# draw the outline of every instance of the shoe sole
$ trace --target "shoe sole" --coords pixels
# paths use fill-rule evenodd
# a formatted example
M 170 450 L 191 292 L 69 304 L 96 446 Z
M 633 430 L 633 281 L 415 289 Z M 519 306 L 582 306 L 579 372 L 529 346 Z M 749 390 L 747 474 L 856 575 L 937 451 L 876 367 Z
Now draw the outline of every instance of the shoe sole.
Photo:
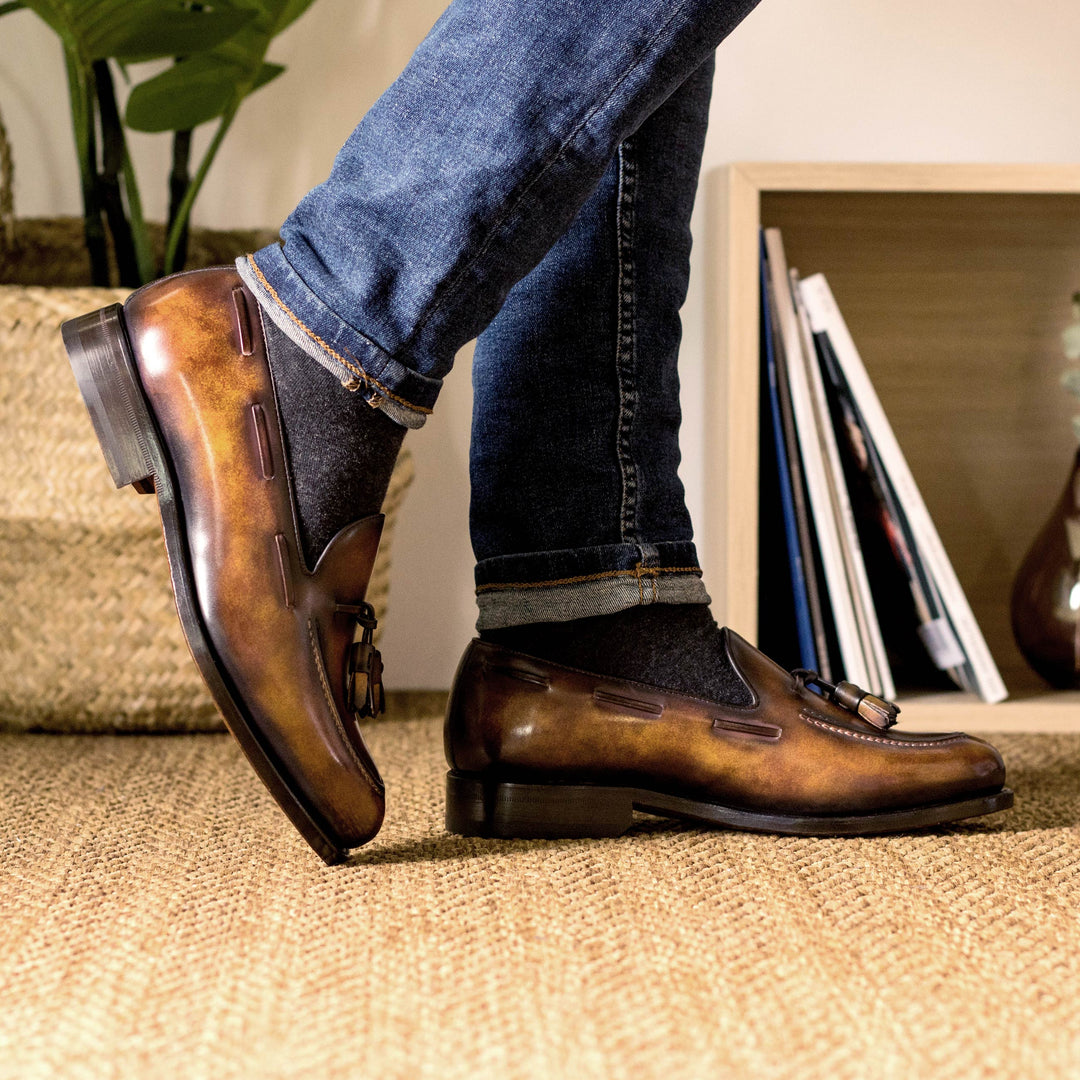
M 784 815 L 745 810 L 639 788 L 560 784 L 535 784 L 492 781 L 451 771 L 447 776 L 446 799 L 446 829 L 458 835 L 497 838 L 601 838 L 621 835 L 632 826 L 634 810 L 744 831 L 807 836 L 858 836 L 914 830 L 1006 810 L 1014 804 L 1013 792 L 1009 788 L 948 803 L 861 815 Z
M 62 323 L 63 343 L 113 481 L 118 489 L 130 485 L 139 493 L 157 495 L 176 606 L 188 647 L 228 728 L 264 784 L 304 839 L 329 866 L 343 861 L 349 848 L 305 800 L 298 785 L 278 760 L 250 716 L 213 647 L 207 627 L 201 615 L 175 471 L 140 381 L 124 321 L 122 305 L 117 304 Z

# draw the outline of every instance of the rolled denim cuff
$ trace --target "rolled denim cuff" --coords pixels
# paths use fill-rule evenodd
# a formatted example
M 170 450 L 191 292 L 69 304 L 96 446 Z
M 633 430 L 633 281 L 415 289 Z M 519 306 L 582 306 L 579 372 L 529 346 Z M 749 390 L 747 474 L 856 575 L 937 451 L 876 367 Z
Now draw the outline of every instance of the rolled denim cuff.
M 476 589 L 479 612 L 477 630 L 493 629 L 535 622 L 556 622 L 614 613 L 637 605 L 660 603 L 707 604 L 711 601 L 702 581 L 694 544 L 683 542 L 666 542 L 653 545 L 637 544 L 606 545 L 582 549 L 501 556 L 480 562 L 476 568 Z
M 349 389 L 361 392 L 370 403 L 379 407 L 394 421 L 408 428 L 420 428 L 432 411 L 443 381 L 424 376 L 408 368 L 361 332 L 344 321 L 315 295 L 288 261 L 280 245 L 274 244 L 236 260 L 236 267 L 242 279 L 255 296 L 263 310 L 290 339 L 333 374 Z

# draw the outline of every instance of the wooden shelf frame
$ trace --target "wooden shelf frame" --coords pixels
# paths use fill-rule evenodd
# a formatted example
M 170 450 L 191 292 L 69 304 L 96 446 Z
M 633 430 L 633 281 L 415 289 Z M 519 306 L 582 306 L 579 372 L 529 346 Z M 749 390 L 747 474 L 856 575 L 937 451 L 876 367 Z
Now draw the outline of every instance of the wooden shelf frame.
M 706 395 L 709 415 L 720 419 L 706 428 L 706 543 L 702 552 L 716 604 L 725 621 L 750 637 L 757 633 L 757 547 L 759 324 L 758 242 L 763 196 L 769 192 L 1029 194 L 1080 194 L 1080 165 L 749 163 L 736 163 L 711 173 L 707 191 L 708 228 L 712 244 L 709 295 L 718 298 L 709 326 Z M 930 695 L 903 702 L 912 728 L 968 726 L 985 730 L 1080 730 L 1080 693 L 1049 693 L 1017 697 L 993 707 L 961 694 Z

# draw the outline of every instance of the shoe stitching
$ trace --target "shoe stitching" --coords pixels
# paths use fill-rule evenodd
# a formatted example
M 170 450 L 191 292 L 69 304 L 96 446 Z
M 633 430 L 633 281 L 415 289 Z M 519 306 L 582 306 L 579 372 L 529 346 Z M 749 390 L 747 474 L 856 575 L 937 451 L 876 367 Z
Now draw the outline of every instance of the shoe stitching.
M 864 741 L 883 744 L 898 748 L 935 747 L 966 739 L 965 735 L 961 734 L 953 735 L 947 738 L 938 740 L 905 740 L 885 738 L 854 731 L 829 723 L 804 711 L 800 713 L 800 718 L 819 728 Z
M 307 623 L 312 651 L 320 681 L 330 712 L 340 736 L 354 762 L 361 770 L 368 781 L 377 792 L 382 785 L 376 783 L 369 770 L 357 753 L 343 726 L 338 708 L 332 694 L 312 619 L 308 619 Z
M 699 566 L 677 567 L 642 567 L 639 562 L 633 569 L 608 571 L 587 575 L 535 582 L 490 583 L 476 587 L 477 593 L 495 590 L 536 588 L 571 584 L 611 578 L 632 576 L 638 579 L 639 589 L 644 604 L 644 595 L 641 585 L 641 578 L 646 577 L 653 578 L 660 573 L 703 573 Z M 656 594 L 655 580 L 653 581 L 654 598 Z
M 433 409 L 415 404 L 396 394 L 356 364 L 352 363 L 336 351 L 324 340 L 316 334 L 288 307 L 265 277 L 255 261 L 253 255 L 249 254 L 247 260 L 258 280 L 281 310 L 314 342 L 357 377 L 376 387 L 384 396 L 409 409 L 428 415 L 432 413 Z

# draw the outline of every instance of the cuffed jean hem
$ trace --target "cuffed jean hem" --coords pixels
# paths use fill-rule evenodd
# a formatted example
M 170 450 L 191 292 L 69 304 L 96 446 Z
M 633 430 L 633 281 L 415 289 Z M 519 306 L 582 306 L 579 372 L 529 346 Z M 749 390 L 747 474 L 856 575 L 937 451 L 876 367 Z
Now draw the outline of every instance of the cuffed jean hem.
M 709 604 L 693 543 L 669 542 L 655 545 L 612 545 L 575 551 L 544 552 L 500 557 L 482 561 L 476 566 L 478 616 L 477 629 L 485 630 L 536 622 L 556 622 L 614 613 L 638 605 L 661 603 Z
M 632 571 L 620 572 L 620 576 L 604 580 L 522 589 L 498 589 L 478 594 L 478 630 L 494 629 L 536 622 L 558 622 L 614 613 L 643 604 L 708 604 L 710 599 L 700 578 L 687 573 L 668 573 L 661 570 L 644 570 L 639 574 Z
M 379 407 L 394 421 L 408 428 L 420 428 L 432 411 L 443 381 L 415 373 L 344 321 L 314 294 L 287 260 L 281 247 L 275 244 L 235 261 L 238 272 L 265 312 L 290 339 L 338 378 L 347 389 L 360 391 L 371 404 Z

